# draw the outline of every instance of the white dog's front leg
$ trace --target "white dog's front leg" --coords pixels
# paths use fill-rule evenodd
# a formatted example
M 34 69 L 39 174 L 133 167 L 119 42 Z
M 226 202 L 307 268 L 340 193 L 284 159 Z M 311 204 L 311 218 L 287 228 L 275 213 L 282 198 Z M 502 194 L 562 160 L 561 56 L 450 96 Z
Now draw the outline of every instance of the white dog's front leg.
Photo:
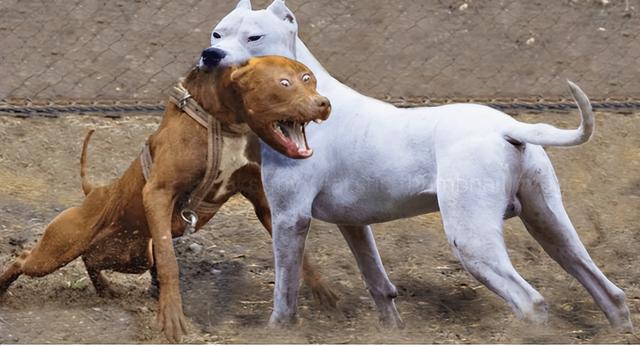
M 297 303 L 297 299 L 302 266 L 302 258 L 304 251 L 305 242 L 310 223 L 310 217 L 290 217 L 286 218 L 274 215 L 273 228 L 273 245 L 275 264 L 275 277 L 274 308 L 269 323 L 269 327 L 277 327 L 289 325 L 294 323 L 296 319 Z

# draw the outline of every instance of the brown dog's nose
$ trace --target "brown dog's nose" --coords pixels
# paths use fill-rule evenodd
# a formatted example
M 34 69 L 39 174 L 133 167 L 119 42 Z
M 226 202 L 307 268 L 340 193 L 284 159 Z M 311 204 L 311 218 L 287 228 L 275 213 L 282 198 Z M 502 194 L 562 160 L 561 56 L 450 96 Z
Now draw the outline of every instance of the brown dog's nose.
M 323 96 L 318 96 L 316 99 L 316 103 L 317 107 L 321 108 L 325 108 L 330 107 L 330 103 L 329 99 Z

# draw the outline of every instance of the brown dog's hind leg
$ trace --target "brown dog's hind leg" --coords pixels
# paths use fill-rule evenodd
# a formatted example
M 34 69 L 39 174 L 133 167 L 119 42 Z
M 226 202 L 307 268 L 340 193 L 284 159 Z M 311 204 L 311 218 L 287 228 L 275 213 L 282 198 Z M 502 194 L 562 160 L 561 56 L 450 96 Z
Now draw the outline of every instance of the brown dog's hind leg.
M 10 266 L 0 277 L 0 296 L 2 296 L 10 286 L 22 273 L 22 266 L 25 260 L 31 251 L 25 249 L 20 256 Z
M 31 250 L 25 250 L 19 257 L 0 277 L 0 295 L 4 293 L 8 288 L 20 275 L 24 274 L 33 277 L 41 277 L 47 275 L 70 262 L 79 256 L 85 249 L 90 240 L 91 236 L 90 232 L 84 229 L 85 226 L 80 215 L 80 208 L 74 207 L 64 211 L 55 218 L 47 227 L 41 239 L 39 239 L 35 247 Z
M 310 288 L 315 299 L 323 306 L 335 309 L 337 306 L 337 302 L 339 298 L 328 284 L 325 283 L 316 267 L 312 265 L 308 255 L 305 253 L 303 257 L 303 266 L 302 279 Z
M 94 287 L 97 294 L 101 297 L 105 297 L 114 298 L 118 296 L 118 295 L 110 286 L 107 279 L 104 276 L 100 269 L 97 268 L 93 262 L 90 256 L 83 256 L 82 258 L 86 269 L 90 279 Z
M 0 293 L 6 290 L 13 281 L 23 274 L 33 277 L 41 277 L 49 274 L 80 256 L 87 246 L 91 238 L 91 233 L 85 229 L 85 225 L 79 214 L 80 208 L 69 208 L 63 212 L 54 219 L 49 225 L 41 238 L 32 250 L 23 252 L 19 257 L 0 278 Z

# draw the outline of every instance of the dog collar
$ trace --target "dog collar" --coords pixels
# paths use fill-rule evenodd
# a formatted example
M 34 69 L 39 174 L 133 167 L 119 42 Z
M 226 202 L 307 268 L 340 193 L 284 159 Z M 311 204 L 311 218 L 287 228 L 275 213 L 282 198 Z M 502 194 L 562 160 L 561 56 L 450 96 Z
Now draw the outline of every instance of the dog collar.
M 219 120 L 205 110 L 192 96 L 182 83 L 181 81 L 170 90 L 169 95 L 170 101 L 201 125 L 206 128 L 208 127 L 210 117 L 214 119 L 218 122 L 221 122 Z M 222 124 L 222 134 L 224 135 L 239 136 L 244 135 L 251 131 L 247 124 Z

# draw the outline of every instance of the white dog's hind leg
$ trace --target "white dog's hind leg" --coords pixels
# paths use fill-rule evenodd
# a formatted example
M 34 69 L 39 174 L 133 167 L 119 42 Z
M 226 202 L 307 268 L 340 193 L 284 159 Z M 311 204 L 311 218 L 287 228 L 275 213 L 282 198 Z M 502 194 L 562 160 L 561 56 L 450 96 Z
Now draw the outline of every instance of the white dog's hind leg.
M 509 155 L 504 156 L 499 153 L 504 152 L 505 145 L 483 145 L 482 150 L 488 150 L 492 154 L 481 159 L 475 145 L 443 153 L 444 159 L 438 163 L 438 201 L 446 234 L 454 253 L 468 272 L 507 302 L 518 317 L 536 322 L 544 322 L 547 317 L 546 305 L 542 296 L 516 272 L 508 256 L 502 233 L 504 211 L 508 204 L 511 194 L 510 190 L 515 189 L 513 176 L 517 176 L 517 165 L 504 165 L 516 160 L 506 160 L 513 157 Z
M 380 314 L 381 321 L 385 326 L 397 328 L 403 328 L 404 324 L 400 317 L 395 305 L 394 300 L 397 296 L 397 290 L 388 277 L 383 266 L 370 226 L 356 226 L 338 225 L 339 228 L 347 242 L 355 258 L 366 283 L 368 289 L 375 302 Z
M 622 290 L 609 281 L 595 264 L 587 252 L 571 222 L 563 206 L 559 185 L 551 164 L 546 154 L 540 147 L 529 147 L 526 161 L 529 166 L 525 169 L 518 194 L 522 204 L 521 218 L 531 235 L 541 244 L 545 251 L 569 273 L 581 283 L 593 297 L 613 326 L 628 330 L 632 330 L 629 310 L 625 302 L 625 296 Z
M 283 212 L 273 214 L 273 245 L 275 264 L 275 277 L 274 306 L 269 323 L 269 327 L 276 327 L 289 325 L 295 322 L 296 318 L 298 293 L 302 267 L 302 260 L 306 238 L 310 224 L 310 217 L 292 217 Z
M 502 215 L 496 213 L 496 217 L 500 218 L 489 224 L 485 223 L 485 218 L 475 218 L 469 215 L 465 215 L 465 210 L 461 209 L 454 211 L 443 209 L 443 222 L 451 246 L 465 269 L 479 281 L 505 300 L 519 318 L 537 322 L 546 322 L 547 314 L 546 305 L 542 296 L 517 273 L 508 256 L 502 233 Z M 459 218 L 467 218 L 462 223 Z

